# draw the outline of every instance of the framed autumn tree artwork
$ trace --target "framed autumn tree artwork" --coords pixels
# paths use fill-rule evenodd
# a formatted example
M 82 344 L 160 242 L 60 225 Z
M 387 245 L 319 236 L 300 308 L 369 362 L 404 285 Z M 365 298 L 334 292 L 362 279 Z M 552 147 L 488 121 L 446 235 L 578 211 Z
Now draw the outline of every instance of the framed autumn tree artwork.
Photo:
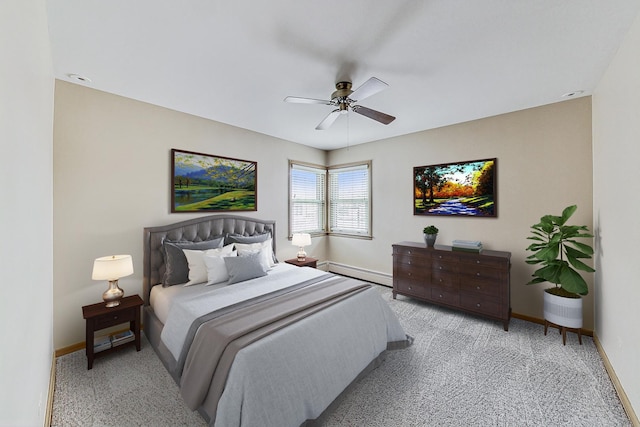
M 414 167 L 413 171 L 414 185 L 414 215 L 462 216 L 481 217 L 497 217 L 497 158 L 487 159 Z
M 257 162 L 180 150 L 172 149 L 171 154 L 172 175 L 171 202 L 171 212 L 209 212 L 232 211 L 257 211 Z

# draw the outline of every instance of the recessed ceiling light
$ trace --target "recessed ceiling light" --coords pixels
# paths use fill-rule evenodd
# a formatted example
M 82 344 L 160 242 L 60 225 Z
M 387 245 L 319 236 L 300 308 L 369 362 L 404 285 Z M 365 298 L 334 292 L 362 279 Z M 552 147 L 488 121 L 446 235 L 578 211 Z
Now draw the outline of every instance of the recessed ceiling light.
M 584 93 L 584 91 L 582 90 L 577 90 L 579 91 L 575 91 L 567 93 L 566 92 L 563 96 L 562 94 L 562 98 L 571 98 L 576 97 Z
M 83 83 L 91 83 L 91 79 L 88 78 L 84 76 L 77 74 L 72 74 L 67 74 L 67 76 L 72 80 Z

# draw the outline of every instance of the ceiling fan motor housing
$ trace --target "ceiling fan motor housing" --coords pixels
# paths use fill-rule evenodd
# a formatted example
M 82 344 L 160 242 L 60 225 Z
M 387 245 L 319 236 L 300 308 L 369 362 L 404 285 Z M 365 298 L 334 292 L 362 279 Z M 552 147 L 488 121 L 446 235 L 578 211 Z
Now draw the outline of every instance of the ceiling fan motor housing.
M 334 100 L 338 100 L 341 98 L 346 99 L 353 91 L 351 90 L 352 84 L 351 82 L 339 82 L 337 83 L 336 84 L 336 91 L 331 95 L 331 99 Z

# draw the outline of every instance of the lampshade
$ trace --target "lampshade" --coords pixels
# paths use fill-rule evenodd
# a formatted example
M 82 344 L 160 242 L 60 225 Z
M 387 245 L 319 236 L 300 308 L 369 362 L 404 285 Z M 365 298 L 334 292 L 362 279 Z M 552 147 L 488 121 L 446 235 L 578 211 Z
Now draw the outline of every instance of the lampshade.
M 295 233 L 292 237 L 292 245 L 300 247 L 308 246 L 311 245 L 311 238 L 310 234 L 306 233 Z
M 95 259 L 93 268 L 92 277 L 93 280 L 115 280 L 133 274 L 133 264 L 131 255 L 114 255 L 110 256 L 106 256 Z
M 93 280 L 109 280 L 109 288 L 103 294 L 103 299 L 106 303 L 106 307 L 115 307 L 119 305 L 121 300 L 124 295 L 124 291 L 118 287 L 118 281 L 119 278 L 133 274 L 133 265 L 131 255 L 112 255 L 95 259 L 93 268 L 92 277 Z

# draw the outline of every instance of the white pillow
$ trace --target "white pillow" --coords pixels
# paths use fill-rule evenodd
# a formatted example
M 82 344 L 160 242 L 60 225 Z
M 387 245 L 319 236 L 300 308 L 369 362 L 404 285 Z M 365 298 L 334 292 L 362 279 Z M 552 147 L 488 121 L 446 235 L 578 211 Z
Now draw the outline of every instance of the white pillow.
M 237 256 L 237 252 L 235 250 L 228 254 L 205 254 L 203 258 L 207 269 L 207 281 L 206 286 L 228 281 L 229 277 L 225 263 L 224 258 Z
M 234 243 L 235 247 L 238 251 L 238 256 L 244 256 L 252 254 L 256 252 L 260 252 L 261 256 L 259 257 L 260 263 L 263 267 L 265 271 L 270 270 L 275 264 L 273 261 L 273 257 L 272 240 L 268 238 L 266 241 L 257 243 L 246 244 L 238 243 Z
M 211 249 L 203 251 L 199 250 L 182 249 L 187 259 L 189 270 L 189 276 L 188 274 L 189 281 L 183 286 L 189 286 L 207 282 L 208 278 L 207 267 L 204 260 L 204 255 L 217 255 L 230 254 L 233 250 L 233 244 L 231 244 L 221 248 Z

